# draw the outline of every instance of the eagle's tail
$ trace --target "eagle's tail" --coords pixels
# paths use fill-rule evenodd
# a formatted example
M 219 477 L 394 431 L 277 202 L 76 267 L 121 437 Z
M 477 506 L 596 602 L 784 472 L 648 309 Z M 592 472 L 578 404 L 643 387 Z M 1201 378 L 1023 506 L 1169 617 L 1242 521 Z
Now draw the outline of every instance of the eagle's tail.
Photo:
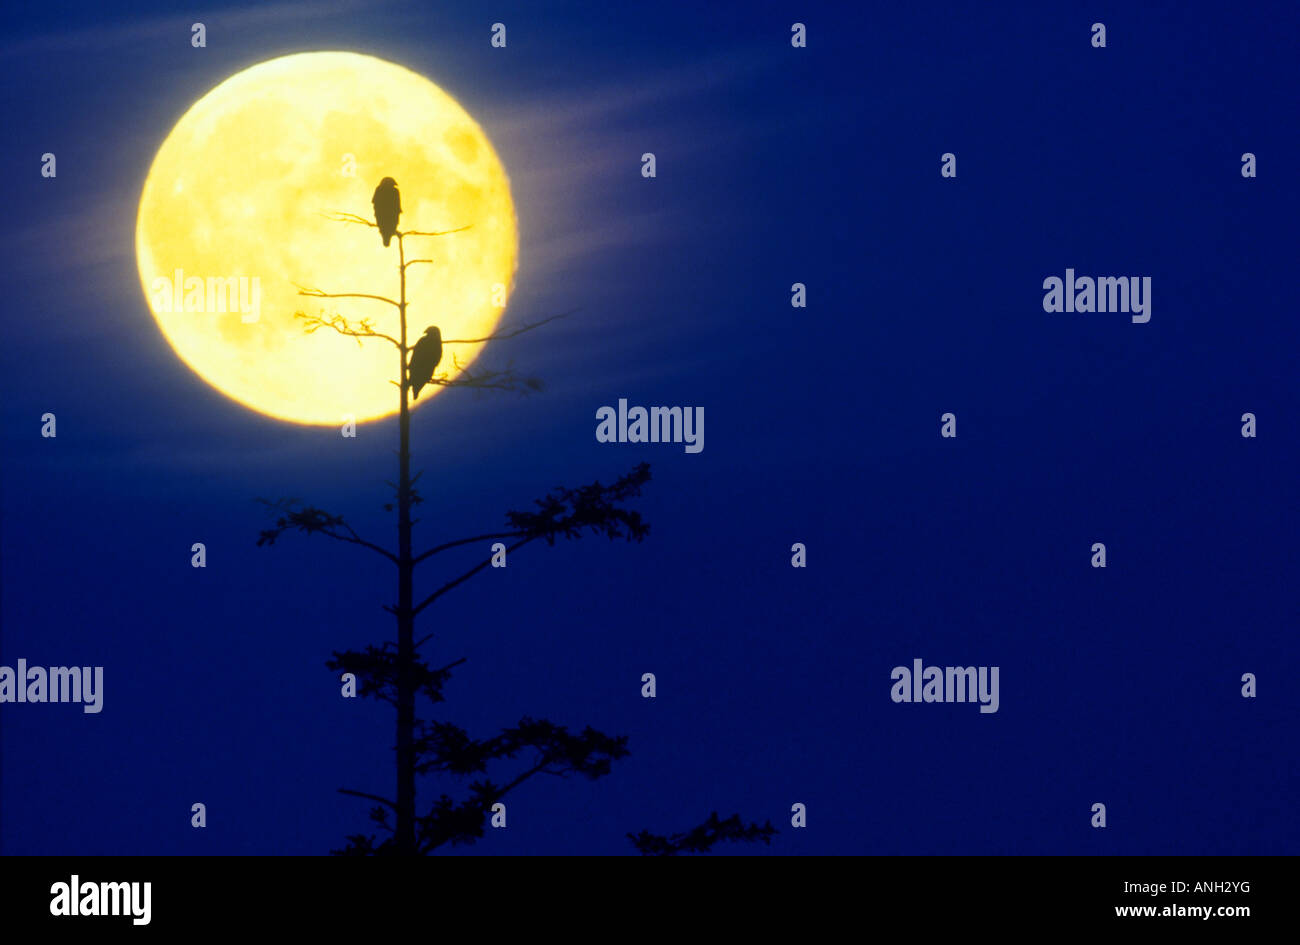
M 389 247 L 392 234 L 383 234 L 383 242 L 385 247 Z

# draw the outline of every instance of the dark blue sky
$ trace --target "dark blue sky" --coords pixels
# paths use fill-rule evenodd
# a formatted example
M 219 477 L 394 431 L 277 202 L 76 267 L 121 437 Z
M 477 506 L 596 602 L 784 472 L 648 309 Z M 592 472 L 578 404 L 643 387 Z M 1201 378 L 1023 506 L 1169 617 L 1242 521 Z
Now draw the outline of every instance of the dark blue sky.
M 1298 603 L 1296 193 L 1296 6 L 1080 4 L 746 4 L 743 11 L 695 4 L 499 4 L 489 13 L 344 2 L 212 8 L 178 16 L 165 4 L 43 6 L 7 11 L 1 37 L 5 181 L 0 664 L 105 666 L 104 712 L 61 705 L 0 705 L 0 849 L 9 854 L 316 854 L 367 828 L 366 805 L 335 788 L 390 793 L 392 713 L 384 704 L 340 698 L 328 654 L 391 637 L 392 566 L 358 549 L 298 536 L 258 549 L 259 496 L 301 496 L 387 541 L 396 422 L 364 425 L 357 440 L 252 414 L 209 387 L 171 352 L 147 310 L 134 263 L 135 204 L 155 149 L 191 102 L 240 68 L 289 52 L 343 48 L 391 59 L 437 81 L 484 126 L 510 174 L 521 225 L 521 267 L 506 324 L 578 305 L 579 315 L 500 348 L 550 386 L 529 400 L 448 392 L 414 417 L 415 467 L 425 469 L 420 545 L 489 530 L 553 486 L 611 479 L 646 459 L 655 478 L 638 503 L 653 531 L 640 546 L 593 539 L 525 550 L 426 611 L 437 663 L 468 657 L 448 687 L 444 715 L 483 737 L 527 714 L 628 735 L 632 754 L 600 782 L 540 780 L 510 796 L 508 830 L 492 832 L 468 853 L 631 853 L 626 831 L 685 829 L 716 809 L 779 827 L 771 853 L 1296 854 Z M 594 411 L 618 401 L 705 407 L 706 449 L 596 443 Z M 890 702 L 890 669 L 912 662 L 1000 666 L 1000 710 Z M 1043 312 L 1041 281 L 1069 267 L 1088 275 L 1150 275 L 1153 318 Z M 508 24 L 508 50 L 487 45 L 494 20 Z M 788 45 L 793 21 L 808 23 L 808 49 Z M 42 152 L 58 154 L 58 179 L 39 177 Z M 639 177 L 641 152 L 658 154 L 657 179 Z M 793 541 L 808 544 L 808 569 L 789 567 Z M 1259 675 L 1259 698 L 1240 697 L 1241 673 Z M 944 411 L 958 415 L 958 439 L 938 437 Z M 207 23 L 207 49 L 189 47 L 192 21 Z M 1108 568 L 1088 566 L 1093 541 L 1107 543 Z M 657 674 L 658 699 L 640 698 L 641 673 Z M 808 805 L 808 828 L 789 828 L 792 803 Z M 1259 178 L 1240 177 L 1242 152 L 1258 155 Z M 958 155 L 958 179 L 940 179 L 944 151 Z M 208 568 L 190 568 L 192 542 L 208 545 Z M 208 805 L 208 828 L 189 827 L 193 802 Z M 789 306 L 794 281 L 808 284 L 808 308 Z M 44 412 L 58 415 L 58 439 L 39 437 Z M 1089 46 L 1092 22 L 1107 24 L 1107 49 Z M 1089 828 L 1094 802 L 1107 804 L 1108 828 Z M 1238 434 L 1245 411 L 1258 415 L 1258 438 Z

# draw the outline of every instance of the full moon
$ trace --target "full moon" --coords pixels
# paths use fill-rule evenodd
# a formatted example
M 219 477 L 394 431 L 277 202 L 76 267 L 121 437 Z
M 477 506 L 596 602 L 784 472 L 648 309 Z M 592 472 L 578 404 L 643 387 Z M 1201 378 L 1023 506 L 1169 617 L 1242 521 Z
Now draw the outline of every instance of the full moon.
M 457 102 L 428 79 L 393 63 L 347 52 L 312 52 L 273 59 L 240 71 L 204 95 L 183 115 L 158 149 L 142 191 L 136 229 L 137 262 L 146 298 L 164 336 L 180 358 L 209 384 L 244 406 L 284 421 L 329 425 L 380 418 L 398 411 L 398 352 L 382 338 L 357 341 L 324 326 L 311 333 L 297 313 L 327 318 L 340 314 L 352 327 L 367 318 L 376 332 L 399 335 L 398 309 L 371 299 L 301 297 L 299 286 L 334 294 L 365 294 L 399 298 L 398 240 L 385 249 L 377 228 L 327 219 L 330 213 L 354 214 L 373 222 L 372 194 L 383 177 L 395 178 L 402 198 L 399 230 L 442 231 L 470 227 L 449 235 L 405 238 L 406 258 L 432 260 L 407 267 L 408 344 L 414 344 L 428 326 L 438 325 L 445 339 L 479 339 L 492 333 L 512 289 L 518 250 L 516 218 L 505 170 L 483 131 Z M 438 374 L 453 378 L 479 354 L 483 344 L 446 346 Z M 425 386 L 419 404 L 443 389 Z

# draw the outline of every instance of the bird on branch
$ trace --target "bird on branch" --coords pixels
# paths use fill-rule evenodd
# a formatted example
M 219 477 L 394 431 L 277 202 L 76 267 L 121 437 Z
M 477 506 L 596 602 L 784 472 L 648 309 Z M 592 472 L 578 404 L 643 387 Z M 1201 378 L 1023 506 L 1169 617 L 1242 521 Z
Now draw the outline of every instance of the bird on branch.
M 372 198 L 376 223 L 383 239 L 384 246 L 389 247 L 391 238 L 396 232 L 399 217 L 401 212 L 400 193 L 393 178 L 385 176 L 377 187 Z
M 418 400 L 419 391 L 432 380 L 433 373 L 441 360 L 443 347 L 440 329 L 436 326 L 431 326 L 425 329 L 424 335 L 416 342 L 413 348 L 408 370 L 409 382 L 414 398 Z

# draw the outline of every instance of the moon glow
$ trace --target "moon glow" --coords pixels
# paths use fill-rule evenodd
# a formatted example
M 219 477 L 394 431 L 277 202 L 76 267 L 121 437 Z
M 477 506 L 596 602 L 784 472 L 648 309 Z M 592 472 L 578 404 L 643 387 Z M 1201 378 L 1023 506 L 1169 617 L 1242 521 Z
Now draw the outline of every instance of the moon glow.
M 203 96 L 178 121 L 156 154 L 142 191 L 136 227 L 137 263 L 146 298 L 163 334 L 181 359 L 211 385 L 252 410 L 290 422 L 334 425 L 383 417 L 397 411 L 398 353 L 383 339 L 355 340 L 323 327 L 310 334 L 294 312 L 372 321 L 373 330 L 396 337 L 400 331 L 397 308 L 374 300 L 302 297 L 298 285 L 333 293 L 362 293 L 399 298 L 398 241 L 385 250 L 376 228 L 328 220 L 321 214 L 344 211 L 372 220 L 371 196 L 381 177 L 395 177 L 401 192 L 400 230 L 442 231 L 468 225 L 471 229 L 443 236 L 406 238 L 406 258 L 433 260 L 407 268 L 408 343 L 413 345 L 427 326 L 438 325 L 446 339 L 489 336 L 502 315 L 517 265 L 517 225 L 506 172 L 484 132 L 457 102 L 428 79 L 385 60 L 346 52 L 316 52 L 279 57 L 238 72 Z M 450 346 L 437 373 L 453 377 L 480 353 L 482 344 Z M 243 277 L 249 313 L 224 304 L 223 286 L 236 299 L 233 280 Z M 430 385 L 417 404 L 443 389 Z M 163 283 L 185 291 L 181 294 L 162 291 Z M 215 280 L 217 295 L 201 290 Z

